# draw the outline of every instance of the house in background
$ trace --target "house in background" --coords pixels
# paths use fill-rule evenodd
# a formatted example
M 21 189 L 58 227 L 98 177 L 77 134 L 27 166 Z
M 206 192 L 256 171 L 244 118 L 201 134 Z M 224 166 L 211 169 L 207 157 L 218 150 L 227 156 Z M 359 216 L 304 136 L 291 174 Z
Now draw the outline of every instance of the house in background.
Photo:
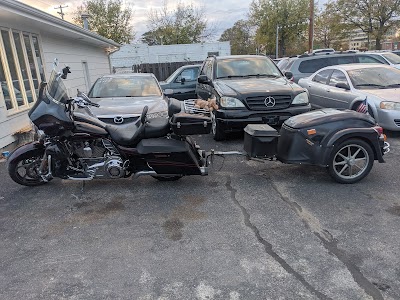
M 58 58 L 61 68 L 65 65 L 71 66 L 71 73 L 65 83 L 70 97 L 76 96 L 76 90 L 88 91 L 92 83 L 100 76 L 111 73 L 109 54 L 118 49 L 120 45 L 113 41 L 100 36 L 92 32 L 15 0 L 0 0 L 0 149 L 4 149 L 17 140 L 16 133 L 30 127 L 30 121 L 27 114 L 37 99 L 38 86 L 41 81 L 48 79 L 53 67 L 54 58 Z

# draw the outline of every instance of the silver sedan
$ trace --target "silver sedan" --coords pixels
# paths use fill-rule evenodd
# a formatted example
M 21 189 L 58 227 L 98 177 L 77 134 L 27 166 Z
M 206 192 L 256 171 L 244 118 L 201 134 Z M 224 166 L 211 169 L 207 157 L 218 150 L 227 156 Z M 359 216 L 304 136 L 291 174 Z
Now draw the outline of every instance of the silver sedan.
M 300 79 L 298 84 L 308 90 L 310 102 L 313 108 L 323 108 L 328 107 L 332 108 L 357 110 L 360 105 L 367 98 L 368 112 L 384 129 L 396 131 L 400 131 L 400 70 L 392 67 L 379 64 L 347 64 L 349 65 L 332 66 L 321 69 L 316 72 L 309 77 Z

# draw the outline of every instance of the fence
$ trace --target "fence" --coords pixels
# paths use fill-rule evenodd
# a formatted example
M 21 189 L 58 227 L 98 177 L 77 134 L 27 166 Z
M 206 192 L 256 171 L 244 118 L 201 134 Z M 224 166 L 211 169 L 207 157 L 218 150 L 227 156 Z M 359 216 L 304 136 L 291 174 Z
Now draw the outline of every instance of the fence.
M 114 73 L 132 73 L 130 72 L 139 73 L 153 73 L 160 82 L 168 78 L 174 71 L 180 67 L 185 65 L 200 64 L 203 62 L 199 61 L 188 62 L 184 62 L 178 62 L 156 63 L 147 63 L 135 65 L 131 67 L 117 67 L 119 68 L 114 67 L 113 70 Z

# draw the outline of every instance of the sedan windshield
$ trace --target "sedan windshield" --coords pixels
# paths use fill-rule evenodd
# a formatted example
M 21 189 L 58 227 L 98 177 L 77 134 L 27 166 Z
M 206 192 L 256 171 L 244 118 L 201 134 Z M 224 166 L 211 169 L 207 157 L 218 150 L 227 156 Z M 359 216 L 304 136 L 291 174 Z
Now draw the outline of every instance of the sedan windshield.
M 372 67 L 370 68 L 365 68 L 361 69 L 349 70 L 348 73 L 353 85 L 356 89 L 387 88 L 395 88 L 400 86 L 400 70 L 396 69 L 392 67 Z
M 270 59 L 260 57 L 250 58 L 245 58 L 239 58 L 219 60 L 217 63 L 216 74 L 216 78 L 231 78 L 238 77 L 259 76 L 278 77 L 282 77 L 282 75 L 277 67 Z
M 159 87 L 156 81 L 153 77 L 141 76 L 132 76 L 130 77 L 103 77 L 97 80 L 90 92 L 88 97 L 97 98 L 127 97 L 136 97 L 157 96 L 161 96 L 161 92 Z

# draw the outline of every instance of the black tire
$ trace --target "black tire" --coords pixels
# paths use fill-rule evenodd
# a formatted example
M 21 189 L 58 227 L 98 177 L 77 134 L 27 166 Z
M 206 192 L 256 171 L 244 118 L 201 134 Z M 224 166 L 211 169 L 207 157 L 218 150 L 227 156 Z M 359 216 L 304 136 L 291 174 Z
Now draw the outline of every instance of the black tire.
M 374 161 L 374 154 L 371 146 L 367 143 L 359 139 L 349 139 L 344 141 L 338 146 L 333 149 L 329 163 L 328 171 L 331 177 L 336 181 L 340 183 L 349 184 L 356 183 L 368 175 L 372 168 Z
M 221 141 L 226 139 L 226 133 L 221 129 L 219 124 L 216 120 L 215 115 L 215 113 L 213 113 L 211 114 L 212 122 L 212 127 L 211 132 L 215 141 Z
M 176 176 L 151 176 L 154 178 L 160 181 L 176 181 L 183 177 L 182 175 L 178 175 Z
M 38 173 L 38 171 L 41 161 L 42 157 L 42 153 L 38 153 L 38 151 L 31 151 L 24 154 L 10 162 L 8 166 L 8 172 L 13 181 L 19 184 L 26 186 L 36 186 L 41 185 L 46 183 Z

